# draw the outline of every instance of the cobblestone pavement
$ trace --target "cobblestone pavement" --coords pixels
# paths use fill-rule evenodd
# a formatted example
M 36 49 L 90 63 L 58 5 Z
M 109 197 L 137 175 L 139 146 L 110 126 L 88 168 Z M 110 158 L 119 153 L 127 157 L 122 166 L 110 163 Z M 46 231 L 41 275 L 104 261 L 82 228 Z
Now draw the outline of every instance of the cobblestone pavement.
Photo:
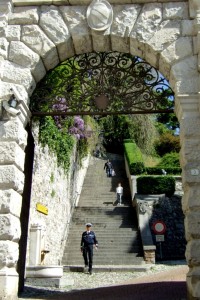
M 182 261 L 175 264 L 167 263 L 152 265 L 147 272 L 98 272 L 91 275 L 78 272 L 64 272 L 63 281 L 67 283 L 61 288 L 52 288 L 40 287 L 26 286 L 24 292 L 18 299 L 39 299 L 80 300 L 118 300 L 116 299 L 124 300 L 132 299 L 139 300 L 148 300 L 152 299 L 157 300 L 159 299 L 164 300 L 186 300 L 186 275 L 188 268 L 186 264 Z

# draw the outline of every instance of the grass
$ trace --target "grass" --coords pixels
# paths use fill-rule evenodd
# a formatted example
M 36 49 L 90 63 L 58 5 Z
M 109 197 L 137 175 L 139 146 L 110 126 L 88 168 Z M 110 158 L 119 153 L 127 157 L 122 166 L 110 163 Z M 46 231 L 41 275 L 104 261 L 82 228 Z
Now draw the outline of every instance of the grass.
M 146 154 L 142 154 L 145 166 L 146 167 L 156 167 L 159 163 L 161 160 L 162 159 L 158 157 L 148 156 Z

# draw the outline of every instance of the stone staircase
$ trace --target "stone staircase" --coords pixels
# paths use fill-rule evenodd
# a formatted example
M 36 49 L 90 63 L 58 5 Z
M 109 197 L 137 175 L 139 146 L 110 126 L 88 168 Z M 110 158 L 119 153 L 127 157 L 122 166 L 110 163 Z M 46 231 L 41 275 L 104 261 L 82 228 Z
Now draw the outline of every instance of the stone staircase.
M 129 186 L 125 171 L 123 157 L 118 155 L 109 156 L 116 172 L 116 176 L 109 178 L 107 177 L 104 169 L 105 159 L 92 157 L 88 169 L 84 182 L 78 206 L 75 208 L 70 226 L 69 236 L 66 245 L 62 263 L 65 267 L 70 269 L 83 267 L 83 258 L 80 249 L 80 242 L 82 233 L 85 229 L 85 223 L 90 222 L 93 224 L 92 230 L 95 231 L 97 239 L 99 243 L 99 250 L 94 252 L 94 269 L 117 268 L 133 268 L 135 266 L 144 266 L 144 263 L 140 236 L 138 229 L 136 213 L 131 204 L 131 198 Z M 121 182 L 124 189 L 123 202 L 121 206 L 117 205 L 115 192 L 118 182 Z

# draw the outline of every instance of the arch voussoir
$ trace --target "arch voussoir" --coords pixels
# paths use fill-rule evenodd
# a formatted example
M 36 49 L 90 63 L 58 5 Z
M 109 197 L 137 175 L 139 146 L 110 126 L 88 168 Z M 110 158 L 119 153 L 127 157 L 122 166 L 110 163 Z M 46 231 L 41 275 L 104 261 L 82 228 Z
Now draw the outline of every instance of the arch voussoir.
M 31 49 L 39 55 L 42 59 L 46 70 L 49 70 L 53 68 L 59 64 L 59 58 L 56 46 L 55 45 L 46 35 L 38 25 L 26 25 L 22 26 L 22 33 L 21 40 Z

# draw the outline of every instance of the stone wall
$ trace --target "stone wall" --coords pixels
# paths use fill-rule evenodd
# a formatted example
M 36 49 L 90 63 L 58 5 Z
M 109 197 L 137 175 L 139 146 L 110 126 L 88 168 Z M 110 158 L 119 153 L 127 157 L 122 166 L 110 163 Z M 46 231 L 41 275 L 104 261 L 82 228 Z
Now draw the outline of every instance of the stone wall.
M 44 249 L 48 249 L 50 252 L 45 257 L 45 265 L 60 265 L 62 259 L 64 248 L 68 233 L 69 225 L 74 206 L 78 204 L 79 197 L 88 165 L 89 160 L 89 156 L 84 159 L 81 168 L 75 161 L 75 157 L 76 145 L 74 148 L 74 152 L 71 157 L 71 166 L 68 174 L 66 174 L 62 168 L 57 165 L 57 160 L 56 155 L 49 151 L 48 146 L 42 147 L 38 142 L 38 127 L 36 123 L 33 129 L 35 145 L 34 161 L 32 182 L 31 201 L 30 211 L 29 228 L 34 224 L 40 224 L 42 227 L 43 242 Z M 48 209 L 48 214 L 46 215 L 36 210 L 36 203 L 40 203 Z M 29 264 L 29 260 L 27 256 L 27 264 Z M 27 253 L 29 257 L 29 249 Z M 29 242 L 28 244 L 28 250 L 29 248 Z

